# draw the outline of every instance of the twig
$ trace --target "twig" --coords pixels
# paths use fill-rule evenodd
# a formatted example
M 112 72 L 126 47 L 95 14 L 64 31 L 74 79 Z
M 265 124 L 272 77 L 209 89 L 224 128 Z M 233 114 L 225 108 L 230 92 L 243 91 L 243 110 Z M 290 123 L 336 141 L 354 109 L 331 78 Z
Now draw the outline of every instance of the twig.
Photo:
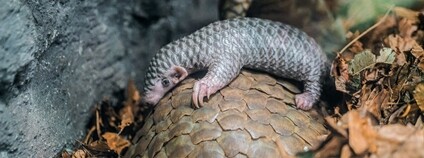
M 365 35 L 366 34 L 378 26 L 385 21 L 388 16 L 389 13 L 393 10 L 394 6 L 392 5 L 385 14 L 382 19 L 381 19 L 375 24 L 369 28 L 351 41 L 340 51 L 339 52 L 338 54 L 341 54 L 342 53 L 355 42 Z
M 92 133 L 96 130 L 96 127 L 92 126 L 89 131 L 84 140 L 83 143 L 88 144 L 90 143 L 88 142 L 91 137 Z
M 100 126 L 100 122 L 101 122 L 99 114 L 99 110 L 97 107 L 96 112 L 96 128 L 97 134 L 100 140 L 102 139 L 101 135 Z

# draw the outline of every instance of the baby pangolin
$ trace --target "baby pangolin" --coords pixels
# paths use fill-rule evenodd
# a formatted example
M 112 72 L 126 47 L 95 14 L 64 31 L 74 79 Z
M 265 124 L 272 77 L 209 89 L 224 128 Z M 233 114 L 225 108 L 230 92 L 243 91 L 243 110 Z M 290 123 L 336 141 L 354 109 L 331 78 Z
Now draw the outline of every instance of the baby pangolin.
M 171 89 L 184 79 L 190 74 L 200 70 L 207 70 L 206 76 L 194 83 L 192 98 L 194 106 L 197 107 L 202 106 L 204 97 L 208 97 L 228 84 L 238 75 L 242 67 L 264 71 L 278 76 L 297 80 L 304 82 L 304 88 L 303 93 L 295 95 L 295 102 L 297 107 L 304 110 L 310 109 L 319 99 L 322 88 L 322 83 L 329 71 L 328 60 L 318 44 L 310 37 L 300 30 L 285 24 L 268 20 L 253 18 L 237 18 L 215 22 L 187 36 L 168 44 L 161 48 L 151 61 L 146 74 L 144 88 L 144 97 L 143 102 L 146 104 L 155 105 Z

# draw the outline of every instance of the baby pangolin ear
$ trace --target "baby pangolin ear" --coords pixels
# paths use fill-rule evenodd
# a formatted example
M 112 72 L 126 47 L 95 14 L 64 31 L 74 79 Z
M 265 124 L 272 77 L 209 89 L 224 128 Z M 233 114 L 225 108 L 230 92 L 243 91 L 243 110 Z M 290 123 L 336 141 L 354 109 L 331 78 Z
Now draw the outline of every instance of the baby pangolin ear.
M 174 66 L 171 68 L 171 72 L 170 74 L 172 75 L 170 75 L 172 82 L 176 84 L 177 83 L 181 81 L 187 77 L 188 75 L 188 73 L 186 69 L 182 67 L 178 66 Z

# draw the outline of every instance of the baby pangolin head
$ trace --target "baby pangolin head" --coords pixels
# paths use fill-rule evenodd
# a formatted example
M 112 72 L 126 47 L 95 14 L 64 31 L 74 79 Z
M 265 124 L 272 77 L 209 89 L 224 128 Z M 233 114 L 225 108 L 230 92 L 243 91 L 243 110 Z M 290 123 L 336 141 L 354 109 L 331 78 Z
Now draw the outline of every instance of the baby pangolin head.
M 163 96 L 180 82 L 188 76 L 188 73 L 186 69 L 182 67 L 173 65 L 168 68 L 163 69 L 159 68 L 156 62 L 151 62 L 147 71 L 146 76 L 144 80 L 145 84 L 144 85 L 142 100 L 142 104 L 152 105 L 156 105 Z

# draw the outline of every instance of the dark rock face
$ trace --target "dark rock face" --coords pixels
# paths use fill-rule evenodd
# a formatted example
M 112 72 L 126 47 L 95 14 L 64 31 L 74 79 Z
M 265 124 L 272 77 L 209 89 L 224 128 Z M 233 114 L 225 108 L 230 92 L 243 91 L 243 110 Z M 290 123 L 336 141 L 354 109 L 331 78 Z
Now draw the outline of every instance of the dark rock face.
M 144 70 L 153 54 L 163 45 L 181 36 L 189 33 L 217 19 L 216 1 L 157 0 L 131 0 L 124 2 L 116 0 L 80 1 L 8 1 L 2 0 L 0 8 L 0 157 L 51 157 L 64 147 L 70 147 L 71 143 L 83 136 L 86 123 L 95 103 L 103 97 L 113 97 L 112 93 L 119 91 L 126 86 L 128 79 L 133 78 L 140 87 Z

